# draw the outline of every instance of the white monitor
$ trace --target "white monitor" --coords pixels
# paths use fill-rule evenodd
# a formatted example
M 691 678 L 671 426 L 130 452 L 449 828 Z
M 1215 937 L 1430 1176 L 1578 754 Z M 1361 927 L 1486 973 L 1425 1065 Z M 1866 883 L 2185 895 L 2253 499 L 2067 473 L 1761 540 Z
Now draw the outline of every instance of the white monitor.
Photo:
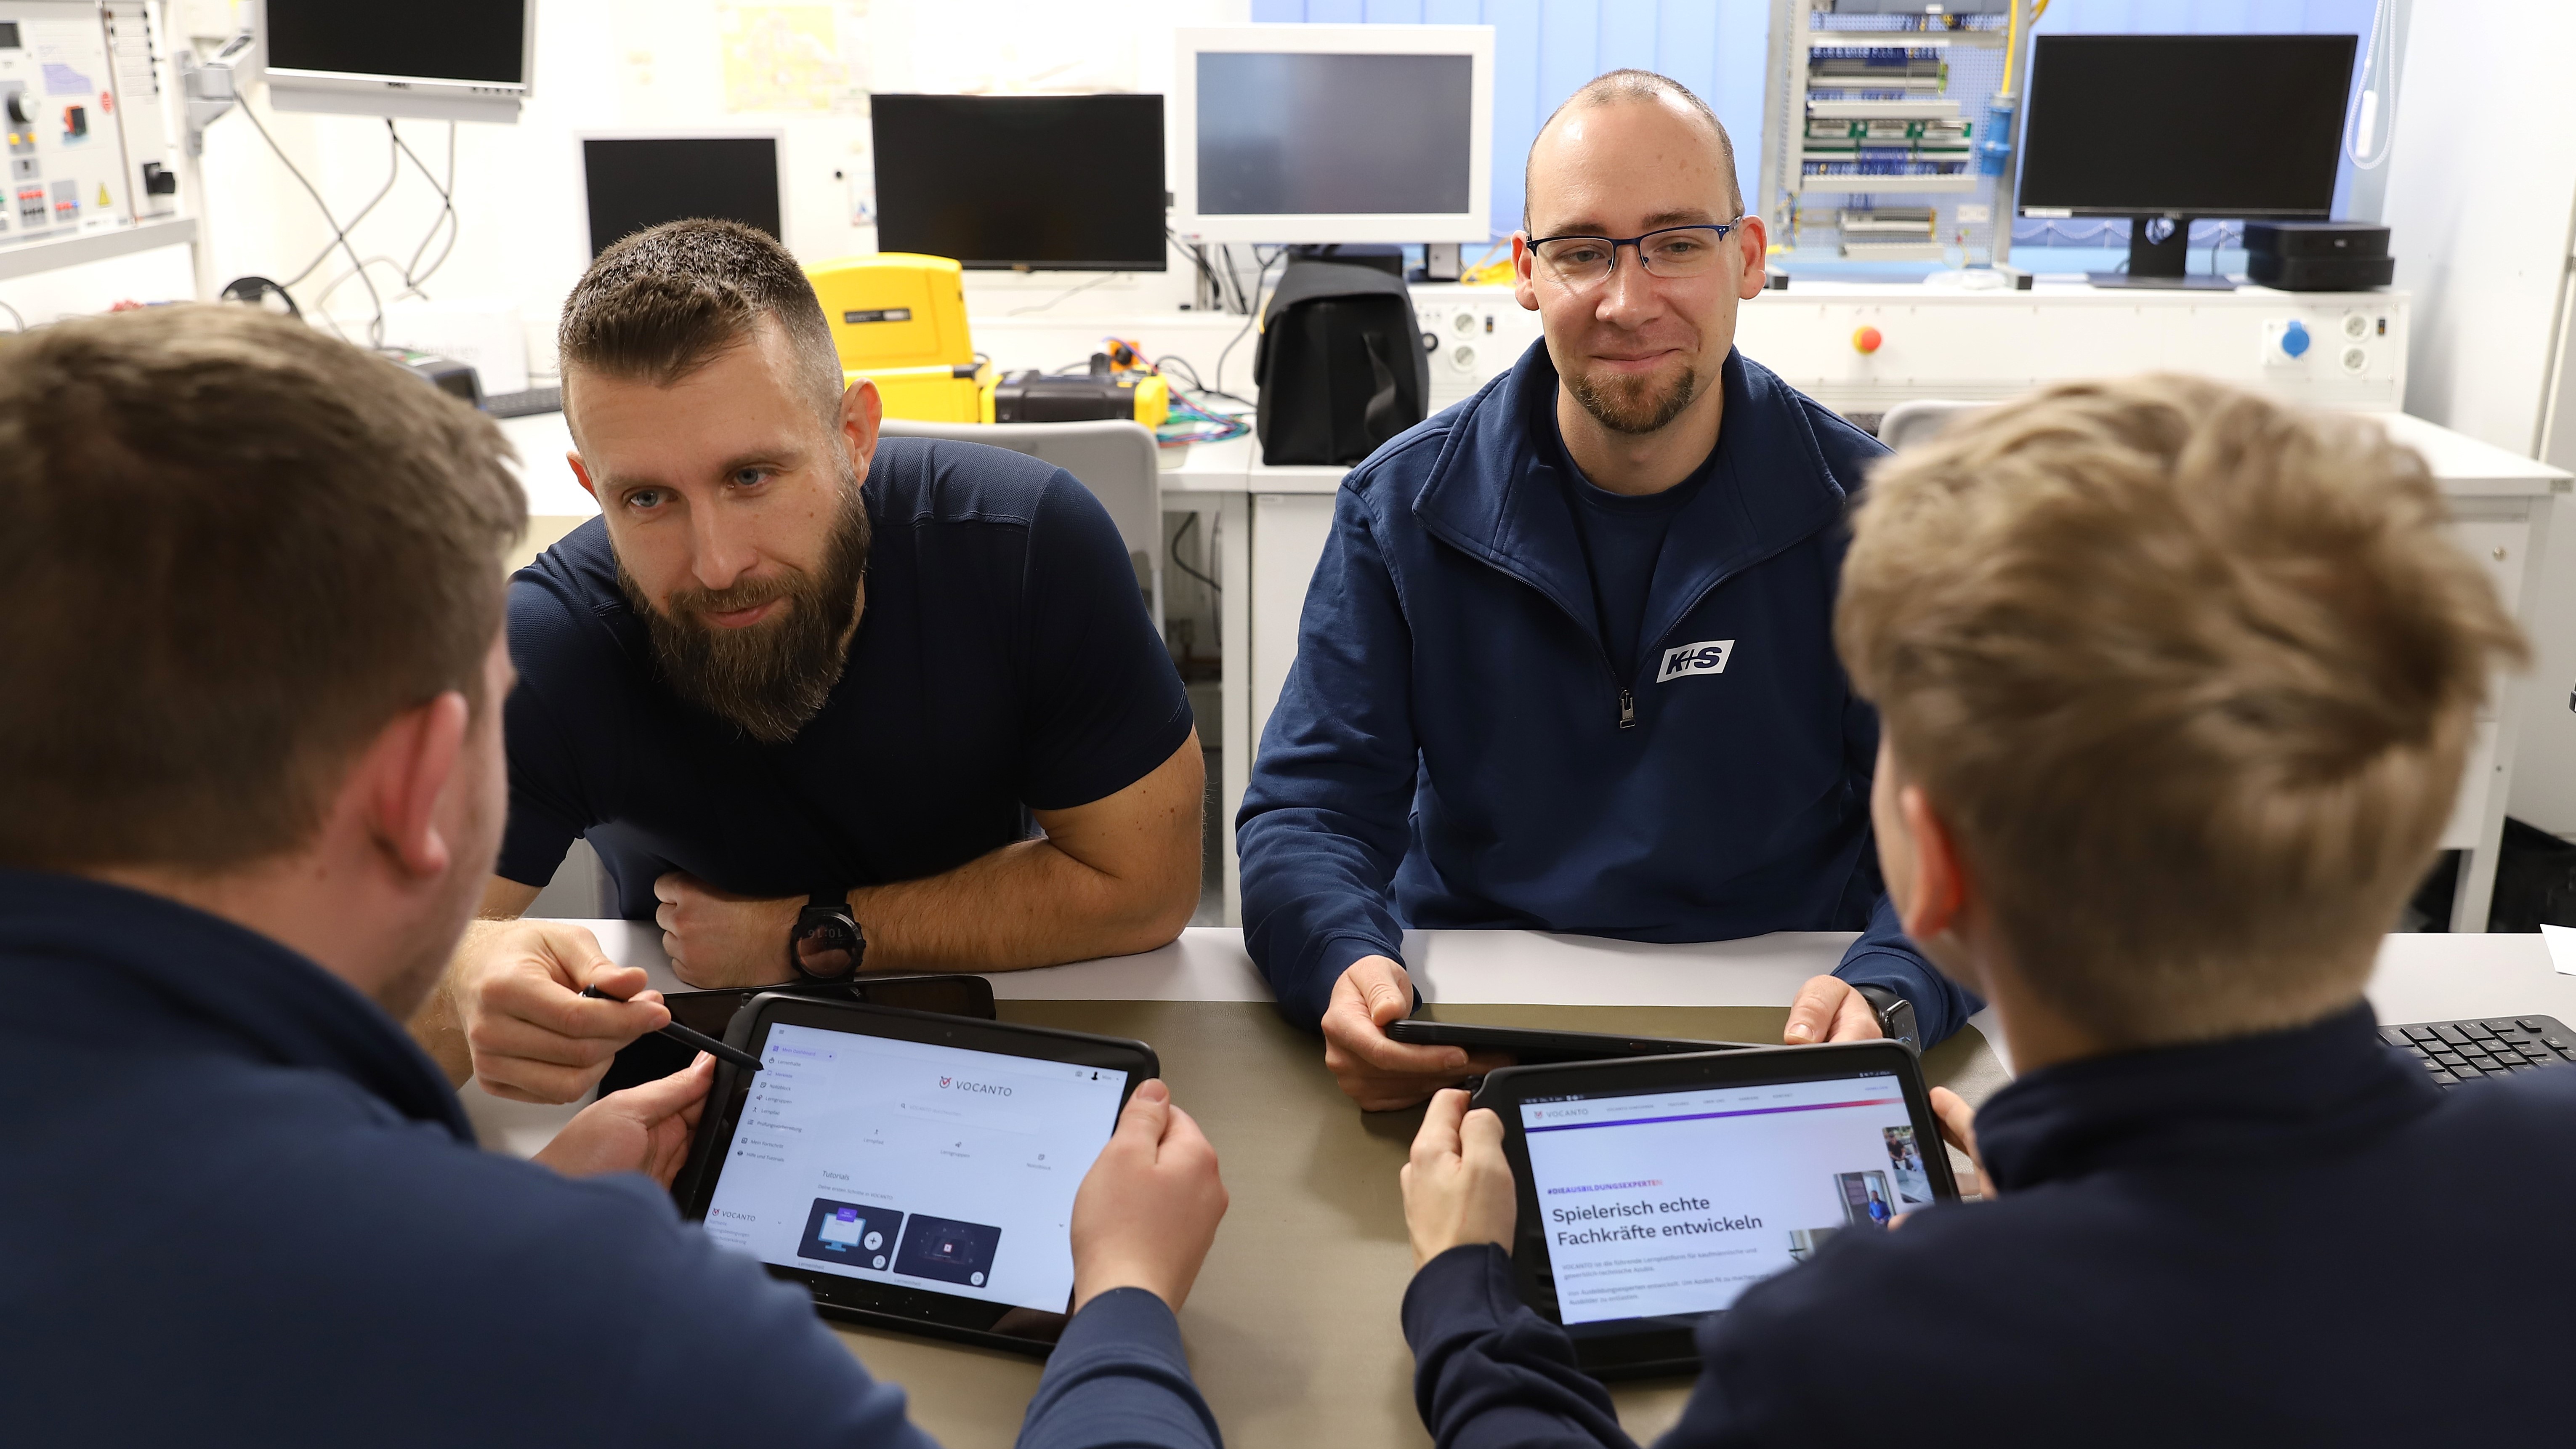
M 1194 240 L 1222 242 L 1484 242 L 1490 237 L 1494 32 L 1490 26 L 1278 24 L 1179 29 L 1172 95 L 1174 226 Z
M 258 37 L 272 105 L 279 110 L 514 124 L 531 85 L 536 0 L 441 0 L 437 5 L 393 4 L 377 0 L 255 0 L 254 33 Z

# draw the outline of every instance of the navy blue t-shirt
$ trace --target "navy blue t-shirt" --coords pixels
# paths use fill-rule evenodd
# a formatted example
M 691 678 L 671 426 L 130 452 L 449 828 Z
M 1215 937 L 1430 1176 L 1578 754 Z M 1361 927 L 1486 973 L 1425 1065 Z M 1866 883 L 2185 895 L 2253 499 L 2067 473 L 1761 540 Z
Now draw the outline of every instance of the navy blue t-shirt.
M 1173 755 L 1193 728 L 1187 697 L 1143 603 L 1126 547 L 1099 502 L 1066 471 L 1007 450 L 958 442 L 884 438 L 862 491 L 874 530 L 863 613 L 844 672 L 823 710 L 788 744 L 762 745 L 658 681 L 643 627 L 619 587 L 603 521 L 585 523 L 514 577 L 509 600 L 509 650 L 521 677 L 504 710 L 512 804 L 498 874 L 526 885 L 549 881 L 575 836 L 589 837 L 615 880 L 621 916 L 651 917 L 655 878 L 677 868 L 731 892 L 772 898 L 918 878 L 950 870 L 1028 834 L 1027 812 L 1090 804 L 1129 786 Z
M 1565 447 L 1551 398 L 1531 423 L 1541 456 L 1551 458 L 1565 470 L 1570 509 L 1589 571 L 1604 646 L 1620 678 L 1634 680 L 1638 671 L 1638 645 L 1653 579 L 1673 517 L 1702 489 L 1719 463 L 1721 450 L 1713 447 L 1709 458 L 1683 482 L 1656 494 L 1637 496 L 1610 492 L 1590 483 Z

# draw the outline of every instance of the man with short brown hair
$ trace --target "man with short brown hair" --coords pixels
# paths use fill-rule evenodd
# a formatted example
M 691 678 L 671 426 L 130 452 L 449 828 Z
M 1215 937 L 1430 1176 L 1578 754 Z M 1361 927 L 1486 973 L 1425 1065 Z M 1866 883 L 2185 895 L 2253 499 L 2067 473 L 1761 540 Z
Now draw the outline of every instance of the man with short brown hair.
M 559 334 L 574 471 L 603 510 L 520 574 L 512 590 L 512 653 L 522 681 L 507 710 L 512 818 L 483 916 L 518 916 L 580 836 L 592 842 L 616 885 L 615 914 L 658 920 L 676 973 L 700 988 L 846 977 L 853 969 L 1003 970 L 1149 950 L 1174 938 L 1198 902 L 1203 765 L 1186 696 L 1138 592 L 1126 548 L 1098 502 L 1066 472 L 1001 448 L 881 436 L 874 385 L 843 378 L 816 295 L 792 256 L 768 235 L 732 222 L 683 220 L 631 235 L 602 252 L 567 300 Z M 567 1102 L 596 1085 L 617 1048 L 667 1019 L 639 973 L 617 971 L 575 927 L 481 925 L 418 1030 L 452 1072 L 503 1096 Z M 591 984 L 628 1001 L 583 1000 Z
M 1962 424 L 1875 472 L 1845 569 L 1836 640 L 1853 677 L 1885 722 L 1873 801 L 1878 849 L 1902 924 L 1943 969 L 1989 998 L 2020 1076 L 1976 1111 L 1935 1088 L 1946 1137 L 1980 1160 L 1989 1205 L 1932 1207 L 1891 1235 L 1851 1228 L 1701 1324 L 1702 1380 L 1668 1445 L 2413 1444 L 2456 1440 L 2462 1403 L 2497 1403 L 2563 1372 L 2576 1268 L 2531 1246 L 2534 1207 L 2575 1196 L 2576 1069 L 2441 1086 L 2382 1040 L 2362 988 L 2449 815 L 2491 670 L 2528 652 L 2480 567 L 2444 536 L 2445 504 L 2422 462 L 2367 419 L 2312 416 L 2213 382 L 2171 376 L 2061 387 Z M 1427 1114 L 1404 1184 L 1419 1268 L 1403 1309 L 1426 1416 L 1439 1443 L 1627 1444 L 1603 1392 L 1570 1372 L 1562 1332 L 1512 1304 L 1513 1195 L 1498 1119 L 1445 1092 Z
M 495 425 L 382 359 L 252 309 L 187 307 L 67 322 L 0 345 L 0 896 L 0 1239 L 0 1408 L 13 1439 L 52 1444 L 825 1445 L 928 1449 L 895 1387 L 872 1381 L 794 1289 L 678 1218 L 668 1194 L 712 1079 L 711 1060 L 586 1107 L 531 1164 L 479 1151 L 454 1090 L 399 1026 L 440 975 L 488 877 L 506 814 L 500 701 L 510 692 L 501 561 L 525 514 Z M 1075 1311 L 1028 1417 L 1023 1444 L 1215 1444 L 1172 1321 L 1226 1206 L 1213 1152 L 1158 1082 L 1139 1088 L 1072 1208 Z

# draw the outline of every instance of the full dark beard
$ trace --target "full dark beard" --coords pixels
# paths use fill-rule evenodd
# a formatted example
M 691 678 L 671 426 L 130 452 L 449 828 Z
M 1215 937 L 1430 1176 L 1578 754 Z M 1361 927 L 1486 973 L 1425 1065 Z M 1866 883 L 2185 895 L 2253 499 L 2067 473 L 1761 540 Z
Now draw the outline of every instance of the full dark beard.
M 722 591 L 688 588 L 675 591 L 666 608 L 656 606 L 620 560 L 617 577 L 629 601 L 645 624 L 651 652 L 661 676 L 680 696 L 768 744 L 786 744 L 823 708 L 846 666 L 849 639 L 872 540 L 858 479 L 844 470 L 842 503 L 819 571 L 791 570 L 772 578 L 743 582 Z M 790 601 L 780 614 L 744 629 L 723 629 L 707 622 L 705 615 L 738 611 L 780 598 Z
M 1610 430 L 1629 435 L 1652 434 L 1672 422 L 1698 394 L 1697 375 L 1685 368 L 1677 379 L 1667 384 L 1654 377 L 1621 378 L 1605 383 L 1589 373 L 1571 372 L 1563 375 L 1565 386 L 1585 411 Z

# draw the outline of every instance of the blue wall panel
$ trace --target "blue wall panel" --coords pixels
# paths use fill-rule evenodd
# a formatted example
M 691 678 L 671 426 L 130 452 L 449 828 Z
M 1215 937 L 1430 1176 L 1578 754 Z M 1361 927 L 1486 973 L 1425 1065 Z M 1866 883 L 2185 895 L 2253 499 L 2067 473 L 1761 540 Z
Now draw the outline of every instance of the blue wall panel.
M 1533 102 L 1541 119 L 1577 88 L 1605 69 L 1599 64 L 1600 0 L 1542 0 L 1539 21 L 1539 91 Z
M 1655 69 L 1658 61 L 1658 0 L 1600 0 L 1599 40 L 1595 74 L 1621 68 Z
M 1539 0 L 1483 0 L 1483 21 L 1496 27 L 1496 52 L 1491 201 L 1494 234 L 1506 235 L 1520 226 L 1523 198 L 1524 165 L 1529 147 L 1543 115 L 1539 74 Z
M 1604 70 L 1628 66 L 1657 70 L 1680 81 L 1709 102 L 1736 142 L 1739 177 L 1748 198 L 1757 188 L 1762 147 L 1770 0 L 1251 0 L 1255 22 L 1485 23 L 1496 28 L 1496 78 L 1492 191 L 1495 234 L 1504 235 L 1520 225 L 1524 158 L 1539 123 L 1573 90 Z M 2040 33 L 2350 33 L 2367 37 L 2376 0 L 2055 0 L 2037 28 Z M 2349 190 L 2350 167 L 2346 161 L 2337 191 L 2338 210 Z

